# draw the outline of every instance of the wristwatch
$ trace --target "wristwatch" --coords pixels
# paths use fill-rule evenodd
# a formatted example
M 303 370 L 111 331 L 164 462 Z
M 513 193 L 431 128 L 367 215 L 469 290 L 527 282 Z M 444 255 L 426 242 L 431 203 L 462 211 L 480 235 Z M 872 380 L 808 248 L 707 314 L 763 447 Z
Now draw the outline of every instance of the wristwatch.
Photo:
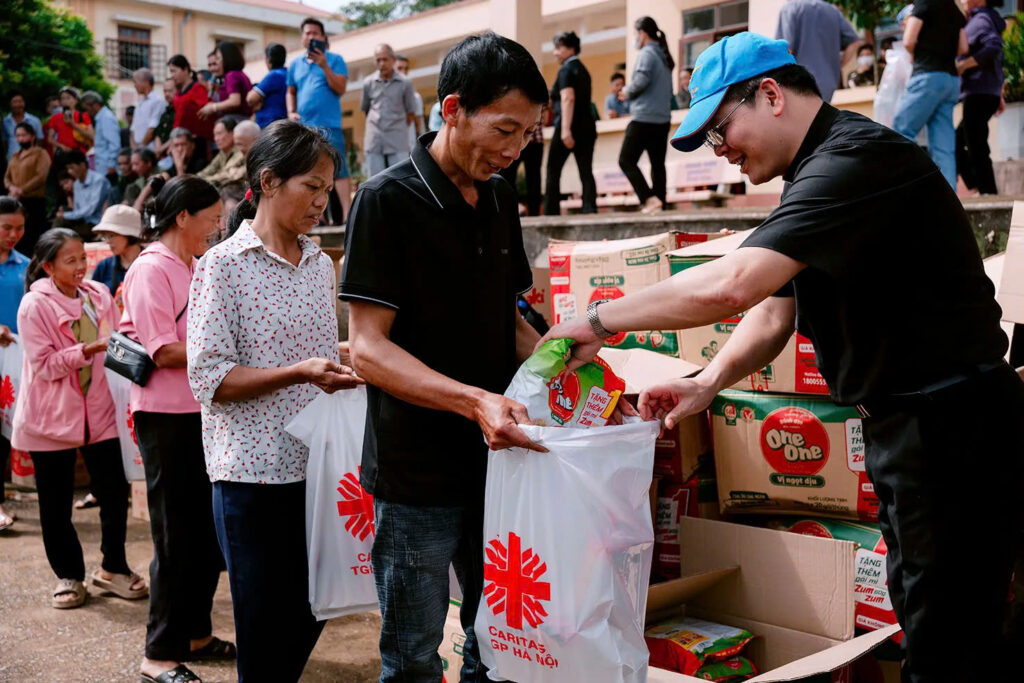
M 598 306 L 611 300 L 612 299 L 596 300 L 590 303 L 587 308 L 587 319 L 595 335 L 601 339 L 606 339 L 614 334 L 603 326 L 600 320 L 597 310 Z

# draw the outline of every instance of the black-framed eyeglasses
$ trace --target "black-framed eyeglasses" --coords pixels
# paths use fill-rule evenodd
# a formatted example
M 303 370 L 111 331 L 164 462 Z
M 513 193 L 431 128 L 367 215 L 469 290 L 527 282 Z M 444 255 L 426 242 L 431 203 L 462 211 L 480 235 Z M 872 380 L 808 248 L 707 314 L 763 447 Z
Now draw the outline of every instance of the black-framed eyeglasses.
M 740 100 L 718 124 L 706 131 L 705 136 L 704 145 L 713 150 L 724 143 L 724 136 L 722 128 L 739 107 L 745 103 L 747 96 Z

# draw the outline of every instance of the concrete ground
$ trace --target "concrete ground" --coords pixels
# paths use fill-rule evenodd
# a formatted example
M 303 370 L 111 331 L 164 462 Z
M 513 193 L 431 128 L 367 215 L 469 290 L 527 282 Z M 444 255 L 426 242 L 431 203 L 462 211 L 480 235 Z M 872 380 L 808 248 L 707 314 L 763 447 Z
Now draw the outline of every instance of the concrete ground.
M 18 521 L 7 532 L 0 532 L 0 682 L 53 681 L 139 681 L 138 667 L 144 648 L 147 600 L 127 601 L 114 597 L 98 595 L 92 587 L 85 606 L 68 611 L 50 608 L 50 595 L 57 582 L 44 555 L 37 505 L 31 494 L 21 493 L 5 502 L 8 510 L 18 514 Z M 302 681 L 360 683 L 376 682 L 380 671 L 377 643 L 380 625 L 379 614 L 369 613 L 330 620 L 306 668 Z M 152 552 L 148 523 L 130 517 L 127 532 L 127 554 L 131 567 L 146 577 Z M 74 522 L 85 553 L 87 575 L 100 565 L 98 509 L 74 512 Z M 233 641 L 233 619 L 227 576 L 223 574 L 215 600 L 213 619 L 215 635 Z M 236 680 L 233 662 L 190 666 L 208 683 L 222 683 Z

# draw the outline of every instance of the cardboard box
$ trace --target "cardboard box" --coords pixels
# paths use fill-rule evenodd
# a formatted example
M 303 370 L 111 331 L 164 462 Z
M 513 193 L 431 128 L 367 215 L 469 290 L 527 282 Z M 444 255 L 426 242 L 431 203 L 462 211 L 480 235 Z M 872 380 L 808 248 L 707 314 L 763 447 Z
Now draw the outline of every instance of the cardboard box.
M 1004 320 L 1024 324 L 1024 202 L 1016 201 L 1013 205 L 1009 235 L 1007 243 L 1005 266 L 1001 270 L 996 298 L 1002 308 Z
M 856 626 L 866 630 L 876 630 L 898 623 L 893 609 L 887 585 L 886 560 L 887 547 L 877 524 L 863 523 L 821 518 L 779 518 L 766 521 L 766 527 L 816 537 L 850 541 L 856 543 L 854 593 Z M 897 642 L 902 639 L 902 633 L 893 639 Z
M 986 274 L 992 282 L 995 288 L 997 301 L 999 301 L 1003 269 L 1008 254 L 1004 252 L 990 257 L 984 260 L 983 265 Z M 1012 345 L 1013 335 L 1015 324 L 1006 318 L 1006 308 L 1003 313 L 1004 318 L 1000 323 L 1001 328 Z M 1009 362 L 1010 349 L 1008 348 L 1005 357 Z
M 855 543 L 812 537 L 728 523 L 683 517 L 678 531 L 683 578 L 649 588 L 647 625 L 677 613 L 683 603 L 687 615 L 748 630 L 760 636 L 746 651 L 762 673 L 749 681 L 760 683 L 794 681 L 842 669 L 900 631 L 896 625 L 854 638 L 855 599 L 849 588 L 854 578 Z M 652 668 L 647 679 L 651 683 L 683 683 L 701 679 Z
M 865 655 L 899 630 L 898 625 L 853 638 L 854 599 L 849 587 L 853 580 L 855 544 L 715 521 L 682 518 L 678 532 L 683 578 L 649 586 L 646 623 L 650 625 L 678 613 L 684 605 L 687 614 L 724 624 L 745 628 L 759 636 L 747 652 L 762 673 L 750 681 L 758 683 L 793 681 L 837 670 Z M 445 666 L 445 681 L 456 681 L 464 638 L 456 607 L 451 606 L 448 613 L 440 653 Z M 648 683 L 695 683 L 700 679 L 651 667 L 647 676 Z
M 619 240 L 580 242 L 550 241 L 549 256 L 553 321 L 557 323 L 585 315 L 588 304 L 596 300 L 618 298 L 643 289 L 669 277 L 669 269 L 663 255 L 685 243 L 705 242 L 718 235 L 711 234 L 689 235 L 668 232 L 655 235 Z M 678 356 L 678 343 L 676 331 L 620 332 L 606 340 L 606 346 L 623 349 L 640 348 Z
M 812 342 L 805 336 L 795 332 L 781 353 L 774 361 L 761 370 L 736 383 L 732 388 L 744 390 L 783 393 L 828 394 L 828 388 L 816 365 L 815 351 Z M 743 317 L 743 313 L 711 325 L 679 331 L 677 335 L 681 358 L 705 367 L 726 343 Z M 670 274 L 674 275 L 687 269 L 716 259 L 736 249 L 748 236 L 750 231 L 743 231 L 706 243 L 670 252 L 667 256 Z
M 553 325 L 553 307 L 551 291 L 550 272 L 549 268 L 531 267 L 533 278 L 533 288 L 524 295 L 525 300 L 541 315 L 549 325 Z
M 86 278 L 90 278 L 92 274 L 99 262 L 108 257 L 112 256 L 112 252 L 109 246 L 106 242 L 90 242 L 85 244 L 87 260 L 87 265 Z
M 865 448 L 860 417 L 853 408 L 836 406 L 824 398 L 726 390 L 716 397 L 711 406 L 711 417 L 720 504 L 722 513 L 796 513 L 877 521 L 878 500 L 864 470 Z

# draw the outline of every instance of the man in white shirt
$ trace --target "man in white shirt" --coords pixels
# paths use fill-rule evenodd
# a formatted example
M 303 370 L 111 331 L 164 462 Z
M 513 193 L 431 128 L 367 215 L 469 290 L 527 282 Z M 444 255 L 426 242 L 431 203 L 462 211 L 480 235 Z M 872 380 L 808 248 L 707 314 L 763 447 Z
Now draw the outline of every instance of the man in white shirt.
M 414 90 L 415 110 L 414 108 L 415 121 L 408 124 L 409 136 L 409 146 L 410 152 L 414 147 L 418 137 L 424 133 L 424 107 L 422 97 L 418 92 Z M 404 55 L 399 53 L 396 57 L 395 69 L 408 79 L 409 67 L 409 59 Z
M 133 84 L 141 99 L 136 106 L 133 120 L 131 126 L 131 135 L 134 148 L 143 147 L 155 149 L 154 141 L 155 130 L 166 107 L 167 103 L 162 94 L 154 91 L 154 76 L 148 68 L 141 68 L 133 73 Z

